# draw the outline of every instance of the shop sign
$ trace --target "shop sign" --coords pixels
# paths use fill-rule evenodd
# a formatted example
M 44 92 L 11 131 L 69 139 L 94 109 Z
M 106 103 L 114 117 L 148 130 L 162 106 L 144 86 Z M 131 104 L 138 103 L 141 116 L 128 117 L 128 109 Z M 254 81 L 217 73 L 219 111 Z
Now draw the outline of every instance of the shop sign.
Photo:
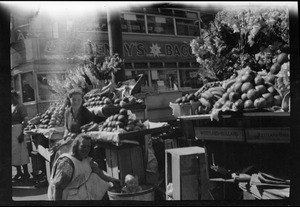
M 288 127 L 285 127 L 281 128 L 248 128 L 245 130 L 246 138 L 247 142 L 252 143 L 289 143 L 290 141 L 290 128 Z
M 123 41 L 123 47 L 124 57 L 126 60 L 147 59 L 147 60 L 151 59 L 158 60 L 156 59 L 167 60 L 178 60 L 178 58 L 183 58 L 187 60 L 195 59 L 195 57 L 192 53 L 191 49 L 189 45 L 185 43 L 156 42 L 133 42 Z M 89 55 L 89 46 L 84 42 L 78 39 L 70 40 L 54 39 L 50 40 L 48 39 L 45 43 L 41 43 L 41 45 L 44 57 L 52 59 L 51 56 L 59 56 L 62 58 L 66 55 Z M 92 47 L 97 57 L 102 58 L 106 56 L 110 53 L 108 40 L 99 41 L 92 43 Z
M 195 135 L 200 139 L 208 140 L 227 141 L 245 141 L 245 138 L 244 131 L 242 128 L 220 127 L 195 127 Z
M 184 43 L 180 43 L 160 42 L 126 42 L 124 43 L 124 47 L 125 57 L 128 59 L 143 58 L 152 59 L 150 58 L 157 59 L 166 59 L 189 58 L 193 58 L 194 60 L 195 56 L 192 53 L 191 49 L 189 45 Z

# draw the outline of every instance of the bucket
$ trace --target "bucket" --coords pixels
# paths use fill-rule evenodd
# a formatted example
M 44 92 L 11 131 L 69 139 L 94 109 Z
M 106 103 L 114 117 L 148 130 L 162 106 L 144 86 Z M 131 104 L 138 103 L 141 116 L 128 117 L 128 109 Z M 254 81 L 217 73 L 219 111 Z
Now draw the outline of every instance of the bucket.
M 110 200 L 131 200 L 148 201 L 154 201 L 154 194 L 155 190 L 154 187 L 150 186 L 145 186 L 141 185 L 142 189 L 143 190 L 136 193 L 119 193 L 113 188 L 109 189 L 107 192 Z

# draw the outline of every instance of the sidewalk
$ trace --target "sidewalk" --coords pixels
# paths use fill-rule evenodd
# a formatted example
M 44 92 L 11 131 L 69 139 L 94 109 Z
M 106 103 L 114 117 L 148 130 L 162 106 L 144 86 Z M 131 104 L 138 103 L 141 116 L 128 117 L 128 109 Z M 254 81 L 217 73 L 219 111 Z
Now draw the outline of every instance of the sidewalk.
M 35 186 L 35 182 L 32 177 L 26 182 L 22 181 L 12 182 L 12 200 L 15 201 L 43 201 L 48 200 L 47 193 L 48 186 L 36 187 Z M 12 178 L 16 173 L 16 168 L 14 167 L 12 167 Z M 31 165 L 31 161 L 28 165 L 29 172 L 31 173 L 32 166 Z

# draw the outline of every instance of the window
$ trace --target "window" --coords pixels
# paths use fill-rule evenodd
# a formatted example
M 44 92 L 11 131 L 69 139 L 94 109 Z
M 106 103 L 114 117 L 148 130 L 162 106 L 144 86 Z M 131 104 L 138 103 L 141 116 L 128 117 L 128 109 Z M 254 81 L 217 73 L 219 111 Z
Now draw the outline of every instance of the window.
M 34 85 L 33 76 L 33 72 L 29 72 L 27 73 L 21 74 L 21 78 L 22 92 L 23 103 L 33 101 L 35 101 Z
M 147 14 L 159 14 L 159 9 L 157 8 L 145 8 Z
M 148 64 L 144 62 L 139 62 L 141 63 L 136 62 L 138 63 L 134 63 L 134 68 L 148 68 Z
M 167 34 L 174 35 L 174 29 L 173 18 L 170 18 L 158 16 L 147 16 L 148 32 L 148 33 L 161 34 Z
M 16 92 L 21 92 L 21 86 L 19 80 L 20 80 L 20 76 L 19 75 L 15 75 L 17 76 L 14 76 L 14 90 L 18 91 Z
M 174 10 L 174 15 L 177 17 L 187 17 L 186 14 L 186 12 L 181 10 Z
M 178 88 L 178 82 L 177 71 L 175 70 L 151 70 L 151 78 L 152 86 L 156 86 L 154 87 L 158 89 L 158 91 L 167 91 L 174 90 L 174 85 L 175 83 Z
M 179 68 L 190 68 L 190 63 L 188 62 L 179 62 Z
M 163 68 L 163 63 L 161 62 L 151 62 L 150 64 L 150 68 Z
M 196 19 L 198 19 L 198 14 L 195 12 L 191 12 L 187 11 L 186 14 L 187 18 Z
M 165 68 L 177 68 L 177 66 L 176 62 L 165 62 Z
M 213 14 L 205 13 L 201 12 L 203 13 L 200 13 L 200 20 L 201 18 L 200 24 L 201 28 L 206 28 L 208 27 L 210 22 L 213 21 L 214 21 L 215 17 L 215 15 Z
M 37 74 L 38 89 L 38 93 L 39 101 L 44 101 L 55 100 L 59 99 L 59 94 L 50 86 L 50 82 L 53 81 L 59 82 L 62 83 L 64 82 L 65 74 L 63 73 L 54 73 L 50 74 L 50 73 L 48 74 Z
M 125 69 L 132 69 L 133 67 L 132 68 L 132 63 L 130 62 L 125 62 Z
M 107 33 L 108 29 L 107 20 L 106 14 L 105 16 L 101 16 L 99 20 L 99 30 L 102 31 L 106 31 Z
M 176 18 L 176 21 L 177 35 L 192 36 L 199 36 L 200 34 L 200 30 L 198 21 L 190 20 L 180 19 Z
M 160 10 L 162 15 L 173 16 L 173 13 L 171 9 L 163 9 L 163 8 Z
M 125 32 L 143 33 L 145 33 L 145 22 L 144 15 L 128 14 L 121 14 L 121 23 L 122 31 Z
M 135 78 L 137 82 L 138 78 L 138 75 L 143 74 L 144 76 L 144 78 L 143 78 L 141 86 L 149 86 L 148 79 L 148 70 L 128 70 L 127 74 L 125 74 L 125 78 L 128 79 Z
M 198 78 L 198 70 L 196 69 L 194 70 L 179 70 L 180 78 L 180 83 L 181 87 L 190 87 L 194 89 L 197 88 L 201 88 L 203 86 L 203 82 L 202 80 Z

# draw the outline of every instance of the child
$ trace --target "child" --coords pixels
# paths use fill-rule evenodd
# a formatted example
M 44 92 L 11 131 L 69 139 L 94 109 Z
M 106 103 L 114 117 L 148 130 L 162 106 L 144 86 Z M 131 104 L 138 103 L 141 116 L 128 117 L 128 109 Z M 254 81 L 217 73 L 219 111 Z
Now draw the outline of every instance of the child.
M 141 191 L 142 191 L 141 185 L 140 187 L 139 185 L 138 176 L 134 176 L 129 174 L 125 176 L 125 185 L 122 189 L 122 193 L 135 193 Z

